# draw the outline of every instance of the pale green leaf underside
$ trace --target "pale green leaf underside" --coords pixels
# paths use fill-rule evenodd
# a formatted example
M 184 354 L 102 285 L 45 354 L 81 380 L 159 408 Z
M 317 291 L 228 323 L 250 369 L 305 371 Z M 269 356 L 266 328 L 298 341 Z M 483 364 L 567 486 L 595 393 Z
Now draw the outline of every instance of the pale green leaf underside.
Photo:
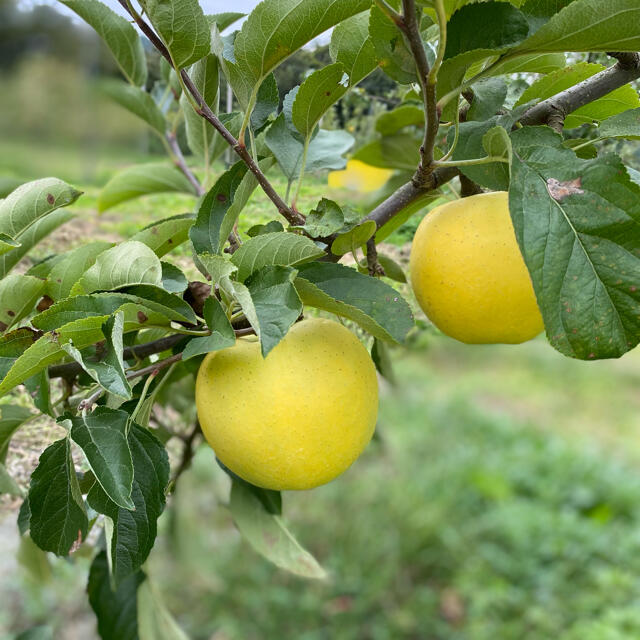
M 305 44 L 331 27 L 351 16 L 366 10 L 370 7 L 370 0 L 264 0 L 254 9 L 245 22 L 234 43 L 235 69 L 243 78 L 245 87 L 250 91 L 256 91 L 268 73 Z
M 17 323 L 31 311 L 44 288 L 45 282 L 38 278 L 26 275 L 11 274 L 0 281 L 0 333 Z
M 197 0 L 141 0 L 141 4 L 145 10 L 150 21 L 162 39 L 168 50 L 175 65 L 179 69 L 191 65 L 210 53 L 211 45 L 211 38 L 209 22 L 206 18 Z
M 246 241 L 232 256 L 231 260 L 238 268 L 238 279 L 243 282 L 249 275 L 265 266 L 275 265 L 284 266 L 295 266 L 322 256 L 324 252 L 310 239 L 296 234 L 284 232 L 276 232 L 259 235 Z
M 95 0 L 59 0 L 65 5 L 75 12 L 91 26 L 103 39 L 111 51 L 123 74 L 132 85 L 141 86 L 145 84 L 147 77 L 147 69 L 144 51 L 141 40 L 132 24 L 126 19 L 118 15 L 102 3 Z
M 101 213 L 123 202 L 146 195 L 159 193 L 172 192 L 184 193 L 196 195 L 193 187 L 183 173 L 176 168 L 164 163 L 150 163 L 130 167 L 114 175 L 103 188 L 98 198 L 98 208 Z
M 67 206 L 75 202 L 82 193 L 64 182 L 56 178 L 44 178 L 20 186 L 0 202 L 0 232 L 16 239 L 34 224 L 57 209 Z
M 231 491 L 229 507 L 232 516 L 240 532 L 256 551 L 282 569 L 301 576 L 309 578 L 323 579 L 327 577 L 325 570 L 320 566 L 313 556 L 303 549 L 284 523 L 281 517 L 268 513 L 258 499 L 243 483 L 233 482 Z

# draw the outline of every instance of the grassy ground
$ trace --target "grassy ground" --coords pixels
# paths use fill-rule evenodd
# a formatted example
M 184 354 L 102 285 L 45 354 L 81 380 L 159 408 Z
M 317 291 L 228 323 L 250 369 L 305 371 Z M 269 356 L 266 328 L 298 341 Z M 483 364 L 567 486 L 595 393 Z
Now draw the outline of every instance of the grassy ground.
M 299 538 L 332 574 L 327 583 L 310 583 L 288 576 L 263 561 L 238 537 L 224 507 L 227 485 L 208 448 L 200 448 L 193 468 L 185 474 L 162 519 L 161 536 L 148 568 L 173 612 L 193 640 L 326 640 L 497 640 L 627 640 L 640 637 L 640 474 L 639 417 L 640 350 L 617 361 L 584 363 L 562 358 L 541 338 L 520 346 L 466 347 L 431 331 L 414 333 L 408 348 L 394 350 L 398 386 L 383 388 L 378 438 L 342 479 L 309 493 L 285 495 L 286 516 Z M 12 560 L 17 538 L 11 516 L 0 520 L 0 603 L 0 637 L 35 623 L 52 622 L 60 639 L 96 638 L 90 611 L 82 593 L 88 560 L 77 557 L 75 563 L 47 560 L 27 548 L 21 548 L 22 569 Z M 35 153 L 0 141 L 0 172 L 26 178 L 57 173 L 88 192 L 75 208 L 81 221 L 57 242 L 79 243 L 88 235 L 126 238 L 150 220 L 189 210 L 194 201 L 173 196 L 159 196 L 126 204 L 99 218 L 94 210 L 98 189 L 115 167 L 125 164 L 117 151 L 81 179 L 87 165 L 69 152 Z M 244 216 L 243 229 L 273 217 L 270 204 L 258 193 Z M 303 207 L 326 193 L 323 180 L 312 180 L 303 194 Z

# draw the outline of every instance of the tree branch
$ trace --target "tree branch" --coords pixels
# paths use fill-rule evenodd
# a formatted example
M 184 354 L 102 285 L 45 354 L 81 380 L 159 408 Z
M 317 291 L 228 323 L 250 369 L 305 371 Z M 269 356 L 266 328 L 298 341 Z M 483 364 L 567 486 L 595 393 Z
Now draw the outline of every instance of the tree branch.
M 129 360 L 133 359 L 142 360 L 151 355 L 159 353 L 170 349 L 181 341 L 189 337 L 182 334 L 176 334 L 159 339 L 154 341 L 131 347 L 125 348 L 123 352 L 123 360 Z M 80 364 L 76 362 L 50 366 L 49 368 L 49 378 L 61 378 L 67 380 L 71 380 L 79 375 L 83 370 Z M 241 328 L 235 330 L 236 336 L 239 337 L 255 334 L 254 328 Z
M 172 154 L 172 158 L 175 165 L 185 176 L 195 189 L 198 196 L 204 195 L 205 191 L 201 184 L 186 163 L 184 157 L 177 141 L 175 133 L 171 132 L 167 132 L 165 137 Z
M 245 146 L 238 141 L 227 129 L 211 109 L 193 83 L 186 71 L 182 69 L 180 73 L 183 84 L 188 90 L 198 106 L 197 113 L 211 124 L 248 167 L 269 199 L 273 202 L 281 215 L 293 226 L 299 226 L 304 225 L 305 219 L 300 213 L 291 209 L 277 193 L 252 157 Z M 133 19 L 144 34 L 165 59 L 173 66 L 171 56 L 164 44 L 149 25 L 135 12 L 131 12 L 126 0 L 118 0 Z
M 161 370 L 181 360 L 182 358 L 182 353 L 177 353 L 164 360 L 153 363 L 150 365 L 141 369 L 129 371 L 126 375 L 127 380 L 130 380 L 150 374 L 153 376 L 157 375 Z M 105 391 L 104 387 L 100 387 L 78 404 L 78 410 L 83 411 L 91 408 Z
M 611 53 L 619 60 L 616 64 L 600 72 L 578 84 L 550 98 L 539 103 L 526 111 L 519 121 L 523 126 L 547 124 L 558 126 L 559 120 L 563 122 L 567 115 L 584 106 L 635 80 L 640 78 L 640 55 L 636 53 Z
M 181 341 L 185 339 L 184 335 L 178 334 L 165 337 L 154 341 L 139 345 L 125 348 L 123 352 L 123 360 L 137 359 L 141 360 L 151 355 L 165 351 L 173 347 Z M 81 373 L 83 370 L 80 364 L 73 362 L 66 364 L 56 365 L 49 367 L 49 378 L 55 378 L 72 379 Z
M 458 174 L 458 170 L 454 167 L 446 167 L 434 170 L 427 178 L 427 182 L 421 186 L 416 186 L 413 181 L 406 183 L 385 200 L 376 207 L 365 217 L 363 221 L 373 220 L 379 229 L 404 208 L 413 203 L 421 197 L 434 190 L 452 179 Z
M 404 29 L 403 30 L 415 61 L 418 78 L 422 90 L 425 113 L 425 130 L 423 143 L 420 149 L 421 162 L 413 178 L 414 183 L 418 186 L 426 185 L 429 176 L 432 171 L 433 153 L 439 126 L 439 119 L 437 107 L 436 79 L 430 75 L 430 69 L 420 31 L 420 26 L 416 9 L 415 0 L 402 0 Z

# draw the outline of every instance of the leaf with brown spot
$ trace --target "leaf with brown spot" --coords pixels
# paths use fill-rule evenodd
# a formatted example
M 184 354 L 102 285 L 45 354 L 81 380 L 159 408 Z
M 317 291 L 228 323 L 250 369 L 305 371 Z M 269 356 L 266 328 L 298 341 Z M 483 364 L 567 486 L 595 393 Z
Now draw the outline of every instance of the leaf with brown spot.
M 582 178 L 580 177 L 575 179 L 562 182 L 554 178 L 547 178 L 547 188 L 551 197 L 556 201 L 560 202 L 570 195 L 584 194 L 584 190 L 580 189 L 582 182 Z
M 512 176 L 509 194 L 509 207 L 519 245 L 530 274 L 550 343 L 563 354 L 580 359 L 593 359 L 619 357 L 640 343 L 640 242 L 640 187 L 631 181 L 620 159 L 611 153 L 588 161 L 580 159 L 562 144 L 562 138 L 548 127 L 526 127 L 512 133 L 513 153 Z

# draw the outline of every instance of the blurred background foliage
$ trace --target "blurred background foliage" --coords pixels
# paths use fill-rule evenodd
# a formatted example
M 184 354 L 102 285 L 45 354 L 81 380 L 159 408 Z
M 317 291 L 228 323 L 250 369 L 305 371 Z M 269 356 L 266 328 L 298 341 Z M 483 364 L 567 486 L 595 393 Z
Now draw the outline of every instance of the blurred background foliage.
M 339 480 L 310 494 L 285 494 L 285 515 L 299 538 L 332 574 L 328 582 L 306 582 L 281 572 L 256 555 L 236 533 L 224 505 L 228 487 L 208 448 L 202 446 L 161 520 L 161 537 L 147 567 L 171 610 L 192 640 L 398 640 L 627 640 L 640 637 L 640 395 L 640 354 L 637 350 L 614 362 L 583 363 L 562 358 L 541 338 L 521 346 L 468 347 L 441 336 L 420 315 L 408 349 L 394 349 L 397 385 L 383 387 L 378 435 L 361 460 Z M 66 250 L 92 236 L 109 239 L 128 237 L 151 220 L 193 209 L 193 197 L 164 194 L 126 203 L 99 217 L 96 211 L 97 192 L 118 169 L 163 152 L 138 120 L 107 100 L 98 88 L 101 79 L 118 74 L 110 56 L 93 32 L 46 6 L 19 8 L 13 0 L 0 0 L 0 183 L 57 175 L 87 192 L 74 208 L 77 218 L 43 245 L 42 252 Z M 36 623 L 50 626 L 57 640 L 95 639 L 95 621 L 83 594 L 89 559 L 53 560 L 17 536 L 15 503 L 0 503 L 0 638 L 13 638 Z M 373 138 L 375 116 L 399 103 L 401 95 L 380 71 L 336 107 L 322 126 L 347 128 L 361 146 Z M 7 462 L 28 475 L 53 429 L 46 421 L 34 421 L 15 438 Z M 297 53 L 276 72 L 281 97 L 329 58 L 326 46 Z M 311 178 L 302 191 L 301 208 L 313 206 L 325 194 L 364 208 L 367 203 L 352 193 L 330 191 L 322 174 Z M 384 245 L 384 251 L 406 265 L 408 245 L 421 216 L 417 214 Z M 241 220 L 241 231 L 274 218 L 266 197 L 256 192 Z M 192 389 L 184 385 L 174 391 L 184 400 L 183 410 L 163 417 L 177 424 L 193 417 Z M 612 142 L 628 161 L 638 164 L 637 145 Z M 511 82 L 509 99 L 514 103 L 527 84 L 520 78 Z M 157 59 L 150 58 L 150 84 L 158 77 Z M 575 130 L 575 137 L 589 137 L 586 127 Z M 285 182 L 274 176 L 278 190 Z

